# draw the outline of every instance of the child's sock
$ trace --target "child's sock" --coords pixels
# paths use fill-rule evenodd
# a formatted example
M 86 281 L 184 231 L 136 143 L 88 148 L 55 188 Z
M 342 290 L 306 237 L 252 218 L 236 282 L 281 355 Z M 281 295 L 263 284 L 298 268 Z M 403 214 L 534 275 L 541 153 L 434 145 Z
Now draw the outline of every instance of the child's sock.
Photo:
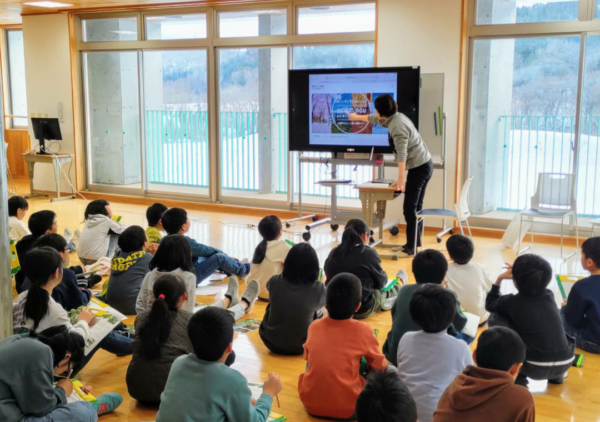
M 113 412 L 117 408 L 121 405 L 122 401 L 123 401 L 122 396 L 116 393 L 107 393 L 102 395 L 97 398 L 96 402 L 92 402 L 92 404 L 96 410 L 99 416 L 104 414 Z

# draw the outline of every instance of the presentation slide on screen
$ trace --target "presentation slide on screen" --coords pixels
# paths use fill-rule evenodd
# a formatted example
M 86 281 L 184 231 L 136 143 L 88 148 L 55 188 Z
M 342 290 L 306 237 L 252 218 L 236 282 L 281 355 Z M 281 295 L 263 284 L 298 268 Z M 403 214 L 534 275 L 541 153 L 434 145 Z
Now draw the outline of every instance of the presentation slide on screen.
M 309 75 L 310 121 L 310 145 L 352 146 L 361 147 L 384 147 L 389 145 L 387 128 L 358 121 L 350 121 L 346 112 L 362 115 L 375 114 L 374 101 L 379 95 L 390 94 L 396 101 L 397 85 L 397 73 L 377 73 L 359 74 L 348 73 L 344 74 L 319 74 Z

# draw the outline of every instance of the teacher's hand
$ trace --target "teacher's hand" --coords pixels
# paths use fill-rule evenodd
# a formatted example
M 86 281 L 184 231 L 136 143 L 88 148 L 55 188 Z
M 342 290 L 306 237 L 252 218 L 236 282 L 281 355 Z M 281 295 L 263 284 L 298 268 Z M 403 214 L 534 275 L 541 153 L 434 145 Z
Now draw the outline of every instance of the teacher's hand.
M 396 182 L 391 185 L 391 187 L 396 187 L 398 191 L 405 192 L 405 181 L 402 179 L 398 179 Z
M 345 112 L 347 115 L 350 121 L 358 121 L 360 120 L 360 116 L 356 113 L 351 113 Z

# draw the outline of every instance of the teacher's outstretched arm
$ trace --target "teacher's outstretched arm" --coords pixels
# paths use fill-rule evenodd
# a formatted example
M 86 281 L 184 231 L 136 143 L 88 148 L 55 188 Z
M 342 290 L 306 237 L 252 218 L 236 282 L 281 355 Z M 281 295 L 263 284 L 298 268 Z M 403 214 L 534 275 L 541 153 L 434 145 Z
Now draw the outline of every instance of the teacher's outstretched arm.
M 390 186 L 396 186 L 398 191 L 405 192 L 405 175 L 406 163 L 404 162 L 399 161 L 398 164 L 398 177 L 397 181 L 393 184 Z
M 359 121 L 363 122 L 368 123 L 368 115 L 360 115 L 356 113 L 350 113 L 346 112 L 350 121 Z

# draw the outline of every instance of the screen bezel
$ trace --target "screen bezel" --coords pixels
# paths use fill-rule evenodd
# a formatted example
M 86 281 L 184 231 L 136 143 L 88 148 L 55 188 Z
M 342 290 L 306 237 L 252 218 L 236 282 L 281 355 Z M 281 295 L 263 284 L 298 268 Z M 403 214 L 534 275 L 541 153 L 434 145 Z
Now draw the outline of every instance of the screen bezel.
M 331 145 L 310 145 L 309 120 L 309 76 L 317 74 L 380 73 L 397 73 L 397 87 L 398 110 L 410 119 L 418 130 L 420 91 L 420 67 L 378 67 L 376 68 L 321 69 L 290 70 L 288 77 L 288 110 L 289 114 L 288 137 L 288 145 L 289 151 L 335 152 L 371 152 L 373 147 L 354 147 Z M 393 146 L 379 146 L 374 148 L 374 152 L 381 153 L 393 153 Z

